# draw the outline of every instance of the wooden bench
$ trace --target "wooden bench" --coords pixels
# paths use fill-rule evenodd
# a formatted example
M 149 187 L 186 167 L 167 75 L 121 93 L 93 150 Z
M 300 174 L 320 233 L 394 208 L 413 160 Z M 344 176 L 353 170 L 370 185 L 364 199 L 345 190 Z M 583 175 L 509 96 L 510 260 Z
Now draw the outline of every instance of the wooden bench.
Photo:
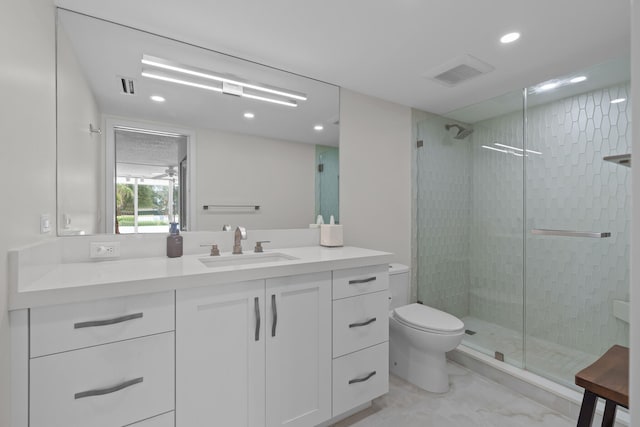
M 598 396 L 606 401 L 602 424 L 603 427 L 614 426 L 617 404 L 628 409 L 629 399 L 629 348 L 618 345 L 614 345 L 594 363 L 582 370 L 575 375 L 575 384 L 585 389 L 584 395 L 578 421 L 577 427 L 591 427 Z

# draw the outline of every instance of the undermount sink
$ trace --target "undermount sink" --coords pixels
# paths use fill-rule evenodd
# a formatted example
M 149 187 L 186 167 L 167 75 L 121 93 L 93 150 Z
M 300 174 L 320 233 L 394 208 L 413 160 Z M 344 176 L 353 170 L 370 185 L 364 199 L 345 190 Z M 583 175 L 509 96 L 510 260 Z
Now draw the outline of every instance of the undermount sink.
M 219 256 L 215 256 L 204 258 L 199 258 L 199 261 L 209 268 L 214 268 L 232 266 L 238 266 L 264 263 L 288 261 L 293 260 L 297 260 L 298 258 L 280 253 L 265 253 L 257 254 L 252 254 L 227 255 Z

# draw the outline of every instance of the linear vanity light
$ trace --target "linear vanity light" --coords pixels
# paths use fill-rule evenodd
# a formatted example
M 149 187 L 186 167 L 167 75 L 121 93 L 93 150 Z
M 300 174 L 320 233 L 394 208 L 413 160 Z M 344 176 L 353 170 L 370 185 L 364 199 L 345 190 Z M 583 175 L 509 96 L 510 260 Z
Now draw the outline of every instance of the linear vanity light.
M 239 96 L 290 106 L 297 107 L 297 102 L 289 100 L 285 101 L 243 92 L 245 88 L 260 92 L 304 101 L 308 99 L 305 94 L 289 90 L 263 85 L 259 85 L 237 79 L 222 76 L 214 74 L 208 71 L 186 66 L 172 62 L 168 60 L 147 55 L 143 55 L 141 62 L 145 65 L 205 79 L 211 80 L 240 87 Z M 150 72 L 143 70 L 143 77 Z M 182 82 L 186 80 L 174 79 Z M 224 92 L 221 87 L 219 92 Z M 191 86 L 197 87 L 197 83 Z M 177 81 L 172 82 L 181 83 Z

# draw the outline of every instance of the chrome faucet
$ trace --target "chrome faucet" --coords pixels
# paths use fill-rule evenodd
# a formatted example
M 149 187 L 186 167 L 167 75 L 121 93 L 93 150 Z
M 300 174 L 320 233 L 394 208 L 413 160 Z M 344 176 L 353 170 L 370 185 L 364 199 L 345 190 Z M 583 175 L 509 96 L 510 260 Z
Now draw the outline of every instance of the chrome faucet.
M 245 228 L 240 226 L 238 226 L 235 231 L 234 235 L 234 239 L 233 254 L 240 254 L 244 253 L 242 251 L 241 240 L 246 240 L 247 238 L 247 233 Z

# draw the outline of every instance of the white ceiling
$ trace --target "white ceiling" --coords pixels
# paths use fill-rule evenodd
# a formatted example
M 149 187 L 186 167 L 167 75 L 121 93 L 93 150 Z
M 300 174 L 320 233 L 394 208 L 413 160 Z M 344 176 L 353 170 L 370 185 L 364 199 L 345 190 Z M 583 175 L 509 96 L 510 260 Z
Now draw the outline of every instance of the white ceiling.
M 313 2 L 297 0 L 136 0 L 55 0 L 58 5 L 68 8 L 297 73 L 401 104 L 441 114 L 523 87 L 596 64 L 612 58 L 628 55 L 630 27 L 630 0 L 326 0 Z M 463 54 L 470 54 L 494 66 L 496 70 L 452 88 L 442 86 L 424 77 L 432 69 Z M 510 45 L 500 45 L 498 38 L 509 31 L 521 31 L 522 39 Z

